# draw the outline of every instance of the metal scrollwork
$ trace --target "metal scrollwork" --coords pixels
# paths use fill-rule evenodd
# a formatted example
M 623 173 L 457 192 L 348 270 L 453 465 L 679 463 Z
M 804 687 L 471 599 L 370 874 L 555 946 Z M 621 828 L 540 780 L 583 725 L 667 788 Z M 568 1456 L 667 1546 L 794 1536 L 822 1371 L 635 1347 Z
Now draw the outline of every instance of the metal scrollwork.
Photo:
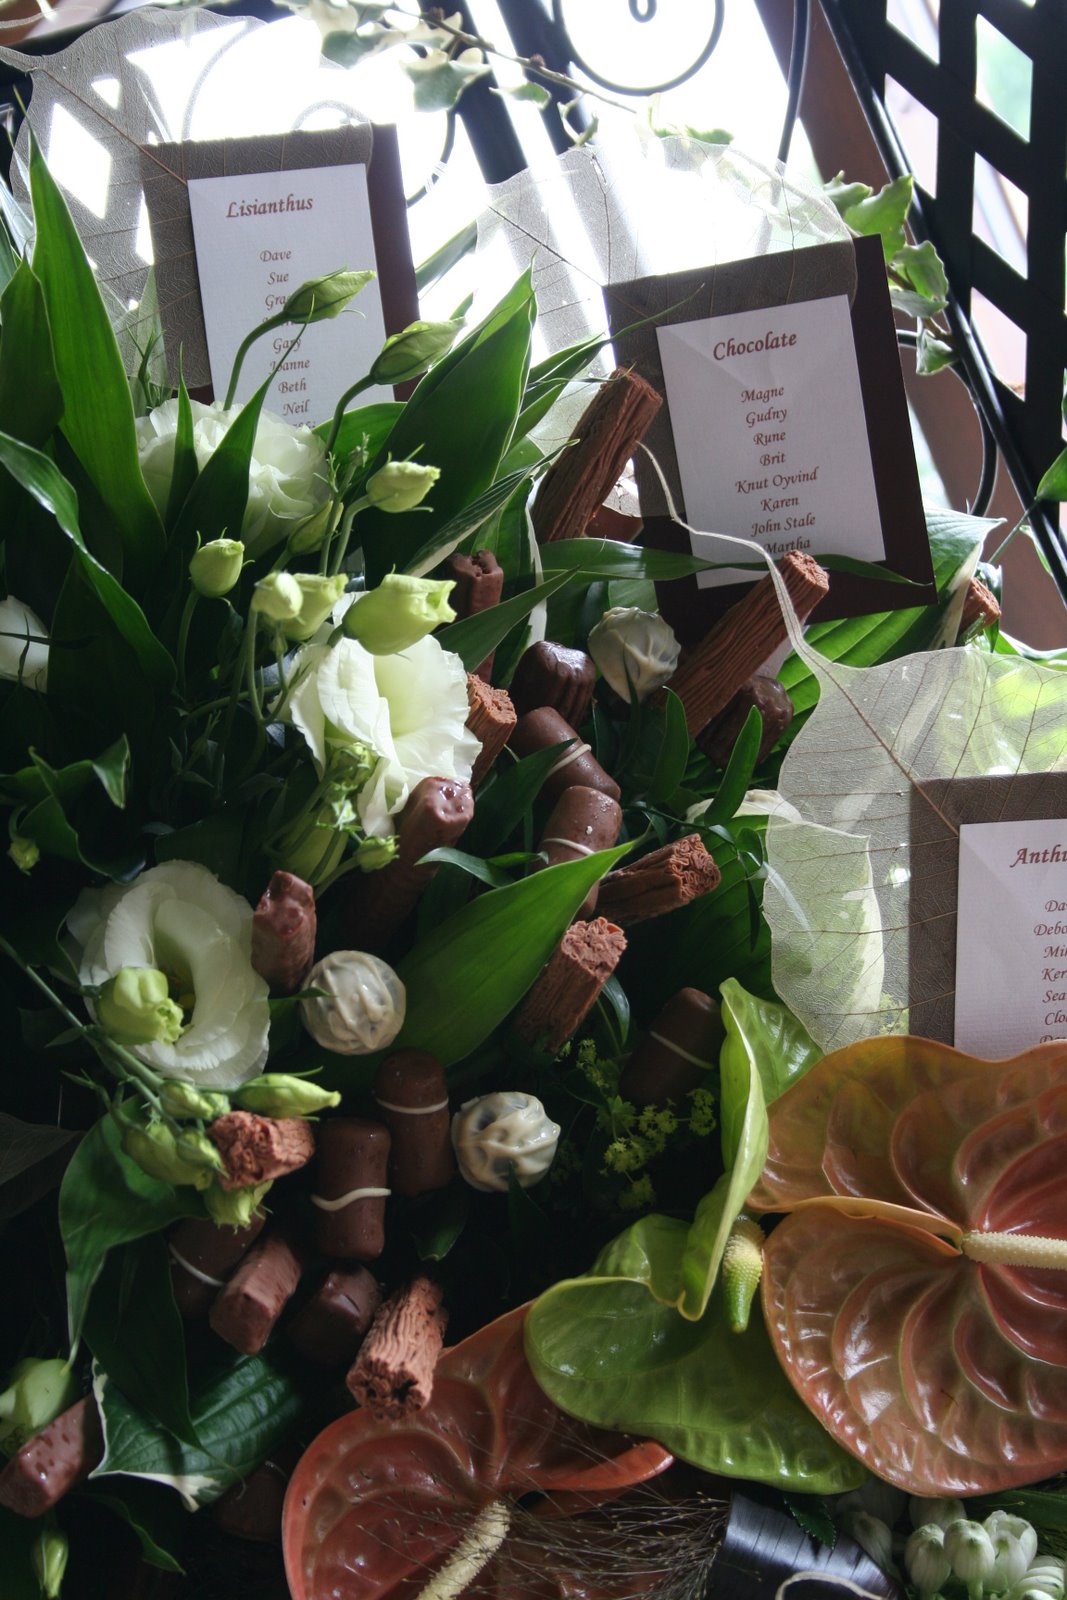
M 566 0 L 552 0 L 553 21 L 565 48 L 567 58 L 580 68 L 585 75 L 602 88 L 623 95 L 645 95 L 667 91 L 688 80 L 705 64 L 717 46 L 723 28 L 725 0 L 709 0 L 709 34 L 698 55 L 680 71 L 664 81 L 645 84 L 621 84 L 602 73 L 575 47 L 564 13 Z M 659 11 L 658 0 L 628 0 L 629 15 L 634 21 L 644 24 L 656 22 Z M 598 10 L 607 10 L 601 1 Z

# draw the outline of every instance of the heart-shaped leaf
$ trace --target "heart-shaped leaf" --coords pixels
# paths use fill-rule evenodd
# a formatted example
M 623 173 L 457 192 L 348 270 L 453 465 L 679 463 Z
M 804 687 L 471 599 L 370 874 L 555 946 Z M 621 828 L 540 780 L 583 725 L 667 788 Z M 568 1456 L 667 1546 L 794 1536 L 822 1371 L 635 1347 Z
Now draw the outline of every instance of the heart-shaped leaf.
M 964 1495 L 1004 1489 L 1067 1468 L 1067 1273 L 1062 1174 L 1067 1154 L 1067 1051 L 1061 1043 L 1038 1047 L 1006 1062 L 988 1062 L 921 1039 L 882 1036 L 825 1057 L 771 1107 L 768 1162 L 748 1204 L 764 1211 L 790 1211 L 766 1242 L 763 1290 L 765 1318 L 780 1359 L 796 1389 L 833 1436 L 880 1476 L 916 1495 Z

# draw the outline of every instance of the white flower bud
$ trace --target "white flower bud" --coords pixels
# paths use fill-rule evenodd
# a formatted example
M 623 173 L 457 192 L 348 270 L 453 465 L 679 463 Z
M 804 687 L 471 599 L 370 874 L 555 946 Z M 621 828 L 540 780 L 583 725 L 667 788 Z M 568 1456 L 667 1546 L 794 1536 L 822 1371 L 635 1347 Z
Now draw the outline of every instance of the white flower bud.
M 950 1523 L 965 1517 L 965 1509 L 961 1499 L 946 1497 L 928 1498 L 924 1497 L 913 1497 L 909 1502 L 909 1516 L 914 1528 L 934 1525 L 943 1529 Z
M 384 512 L 397 513 L 410 511 L 421 503 L 440 476 L 440 471 L 437 467 L 409 461 L 389 461 L 368 479 L 364 490 L 372 503 Z
M 950 1523 L 944 1530 L 944 1548 L 956 1576 L 967 1585 L 983 1585 L 991 1578 L 995 1563 L 995 1554 L 991 1540 L 981 1524 L 961 1517 Z
M 1041 1554 L 1032 1561 L 1023 1577 L 1010 1592 L 1012 1600 L 1021 1600 L 1024 1595 L 1031 1597 L 1036 1591 L 1050 1600 L 1064 1600 L 1065 1584 L 1063 1560 L 1047 1554 Z
M 256 583 L 252 596 L 251 609 L 265 616 L 271 621 L 281 624 L 293 622 L 300 617 L 304 599 L 302 590 L 295 577 L 285 572 L 275 572 Z
M 463 1104 L 452 1120 L 452 1140 L 461 1174 L 470 1185 L 483 1192 L 508 1190 L 510 1169 L 514 1169 L 518 1184 L 528 1188 L 544 1176 L 554 1159 L 561 1129 L 548 1117 L 539 1099 L 519 1091 L 501 1091 L 475 1098 Z
M 624 700 L 629 702 L 631 685 L 637 701 L 643 701 L 672 677 L 678 665 L 680 647 L 671 626 L 658 614 L 631 607 L 611 607 L 588 635 L 588 649 L 599 670 L 612 689 Z
M 220 598 L 228 593 L 238 581 L 244 561 L 245 549 L 242 541 L 229 538 L 217 538 L 201 546 L 191 558 L 188 569 L 191 582 L 198 593 L 207 598 Z
M 983 1525 L 994 1547 L 996 1561 L 990 1586 L 997 1594 L 1012 1587 L 1023 1579 L 1036 1555 L 1038 1543 L 1037 1535 L 1030 1522 L 998 1508 L 984 1520 Z
M 944 1534 L 941 1526 L 931 1523 L 917 1528 L 909 1538 L 905 1547 L 904 1560 L 909 1578 L 923 1596 L 937 1593 L 951 1575 L 951 1564 L 944 1550 Z
M 855 1541 L 877 1565 L 885 1569 L 893 1569 L 892 1532 L 888 1525 L 868 1511 L 858 1510 L 850 1514 L 847 1521 L 848 1532 Z
M 316 963 L 306 979 L 306 988 L 325 991 L 322 997 L 301 1000 L 301 1012 L 305 1027 L 320 1046 L 342 1056 L 369 1054 L 390 1045 L 402 1029 L 406 1007 L 406 990 L 391 966 L 370 953 L 337 950 Z

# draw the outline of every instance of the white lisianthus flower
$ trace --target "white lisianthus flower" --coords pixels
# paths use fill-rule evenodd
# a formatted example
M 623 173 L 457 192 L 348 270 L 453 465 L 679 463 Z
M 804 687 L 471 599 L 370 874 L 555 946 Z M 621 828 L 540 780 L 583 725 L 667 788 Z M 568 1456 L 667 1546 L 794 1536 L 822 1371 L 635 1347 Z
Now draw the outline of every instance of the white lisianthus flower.
M 27 687 L 43 693 L 47 686 L 48 644 L 39 642 L 47 637 L 45 626 L 30 608 L 13 596 L 9 594 L 0 604 L 0 678 L 19 680 Z
M 244 542 L 247 554 L 253 558 L 283 539 L 298 523 L 315 513 L 326 501 L 329 491 L 324 444 L 307 426 L 294 427 L 265 410 L 260 415 L 250 464 L 248 501 L 241 529 L 227 531 Z M 178 400 L 164 402 L 136 423 L 141 470 L 150 493 L 161 515 L 166 507 L 173 469 L 178 415 Z M 225 408 L 218 402 L 207 405 L 192 400 L 193 440 L 198 465 L 202 470 L 239 413 L 240 407 Z
M 146 871 L 130 884 L 83 891 L 67 922 L 80 982 L 100 987 L 125 968 L 157 968 L 168 975 L 174 996 L 188 1019 L 175 1043 L 159 1040 L 134 1046 L 135 1053 L 163 1077 L 183 1079 L 200 1087 L 232 1091 L 260 1072 L 266 1060 L 269 1019 L 268 984 L 254 971 L 251 962 L 252 907 L 201 864 L 176 860 Z
M 428 776 L 468 781 L 481 744 L 465 725 L 469 710 L 465 670 L 461 660 L 428 635 L 398 654 L 373 656 L 354 639 L 342 638 L 334 646 L 312 642 L 297 653 L 291 673 L 300 679 L 288 702 L 287 715 L 305 738 L 320 773 L 326 768 L 330 746 L 367 745 L 379 756 L 373 772 L 354 798 L 362 826 L 370 834 L 391 834 L 391 816 L 404 807 L 413 786 Z

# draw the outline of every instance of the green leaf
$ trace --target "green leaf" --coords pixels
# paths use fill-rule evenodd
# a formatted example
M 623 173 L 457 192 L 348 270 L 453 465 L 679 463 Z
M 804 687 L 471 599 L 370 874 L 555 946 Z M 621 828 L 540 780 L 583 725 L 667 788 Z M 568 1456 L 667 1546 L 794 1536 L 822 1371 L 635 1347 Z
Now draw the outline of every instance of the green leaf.
M 145 1562 L 167 1572 L 180 1573 L 184 1571 L 175 1556 L 166 1549 L 161 1541 L 178 1546 L 184 1532 L 184 1514 L 179 1503 L 155 1484 L 130 1479 L 106 1491 L 94 1485 L 82 1492 L 88 1500 L 104 1507 L 119 1516 L 131 1529 L 139 1541 Z
M 716 1295 L 699 1321 L 687 1321 L 648 1292 L 658 1277 L 676 1275 L 686 1236 L 685 1223 L 663 1217 L 647 1219 L 603 1252 L 588 1277 L 558 1283 L 533 1304 L 525 1325 L 526 1354 L 539 1385 L 558 1406 L 587 1422 L 657 1440 L 681 1459 L 709 1472 L 808 1493 L 837 1493 L 860 1485 L 865 1470 L 830 1439 L 795 1394 L 778 1363 L 756 1306 L 747 1332 L 741 1337 L 730 1332 Z
M 159 1231 L 191 1211 L 191 1204 L 172 1188 L 144 1173 L 121 1152 L 119 1130 L 111 1115 L 106 1115 L 83 1137 L 64 1175 L 59 1198 L 59 1220 L 67 1261 L 68 1328 L 72 1349 L 77 1348 L 93 1288 L 111 1248 Z
M 809 1496 L 785 1495 L 784 1500 L 787 1509 L 799 1526 L 808 1536 L 832 1550 L 836 1545 L 837 1529 L 821 1497 Z
M 751 1061 L 759 1075 L 765 1102 L 769 1106 L 797 1079 L 822 1058 L 823 1053 L 787 1006 L 752 995 L 734 978 L 721 984 L 722 1011 L 726 1032 L 724 1048 L 738 1059 Z
M 303 1400 L 291 1380 L 264 1356 L 228 1356 L 220 1372 L 193 1397 L 192 1421 L 203 1448 L 191 1449 L 137 1411 L 99 1368 L 94 1371 L 94 1389 L 101 1412 L 105 1437 L 105 1456 L 92 1475 L 94 1480 L 117 1474 L 152 1480 L 176 1489 L 190 1510 L 214 1501 L 228 1488 L 247 1477 L 287 1435 L 303 1416 Z
M 412 576 L 423 576 L 454 552 L 461 543 L 476 532 L 510 500 L 515 492 L 528 480 L 544 458 L 538 452 L 536 458 L 527 465 L 506 473 L 441 528 L 410 557 L 406 569 Z
M 168 530 L 174 529 L 183 506 L 190 494 L 200 471 L 194 447 L 194 435 L 191 405 L 183 374 L 179 373 L 178 397 L 178 412 L 173 463 L 164 522 Z
M 463 1182 L 453 1182 L 443 1192 L 438 1191 L 431 1197 L 432 1203 L 419 1211 L 411 1218 L 410 1228 L 419 1260 L 437 1262 L 445 1259 L 461 1235 L 469 1217 L 471 1188 Z
M 19 263 L 0 299 L 0 318 L 3 334 L 0 344 L 0 430 L 34 446 L 42 446 L 52 433 L 63 412 L 63 398 L 57 378 L 47 313 L 41 285 L 25 259 Z
M 927 307 L 926 314 L 943 309 L 948 301 L 948 284 L 943 265 L 933 244 L 928 240 L 919 245 L 906 245 L 897 252 L 890 264 L 891 268 L 906 280 Z
M 871 194 L 848 207 L 842 214 L 847 225 L 861 235 L 881 235 L 887 264 L 905 245 L 904 223 L 911 205 L 914 183 L 913 177 L 909 174 L 900 177 L 885 186 L 877 194 Z
M 439 926 L 399 963 L 397 970 L 408 991 L 408 1010 L 395 1047 L 421 1049 L 437 1056 L 446 1067 L 464 1059 L 510 1014 L 534 981 L 593 885 L 632 848 L 626 844 L 576 861 L 551 867 L 511 885 L 482 895 Z
M 39 1523 L 10 1511 L 5 1507 L 0 1507 L 0 1571 L 3 1575 L 3 1600 L 40 1600 L 41 1592 L 32 1564 L 32 1549 L 41 1531 Z
M 452 110 L 467 86 L 490 73 L 488 63 L 446 59 L 414 59 L 399 63 L 414 85 L 414 107 L 417 112 L 446 112 Z
M 248 499 L 250 463 L 261 410 L 274 376 L 273 370 L 261 386 L 242 408 L 195 480 L 178 514 L 172 534 L 172 549 L 185 562 L 196 548 L 196 535 L 205 543 L 223 535 L 239 539 Z
M 668 688 L 665 693 L 662 739 L 656 761 L 649 793 L 653 802 L 666 803 L 683 781 L 691 747 L 684 706 L 678 696 Z
M 914 580 L 895 572 L 880 564 L 841 554 L 820 554 L 816 558 L 820 564 L 829 570 L 843 572 L 862 577 L 874 579 L 881 582 L 916 587 L 924 586 L 921 580 Z
M 491 784 L 479 789 L 475 815 L 464 836 L 464 841 L 475 853 L 488 855 L 501 848 L 520 823 L 529 813 L 549 773 L 567 747 L 567 743 L 560 743 L 532 753 L 497 773 Z
M 480 857 L 451 847 L 436 847 L 420 858 L 419 864 L 438 864 L 454 866 L 492 888 L 506 887 L 513 881 L 509 875 Z
M 542 85 L 527 81 L 514 86 L 494 87 L 493 92 L 516 101 L 533 104 L 539 111 L 543 111 L 551 105 L 552 97 L 549 91 Z
M 31 748 L 31 766 L 2 782 L 7 794 L 16 794 L 29 807 L 20 818 L 19 830 L 38 844 L 42 852 L 70 861 L 82 862 L 93 870 L 115 878 L 125 878 L 144 864 L 144 847 L 136 838 L 118 841 L 117 852 L 93 843 L 94 836 L 109 837 L 111 817 L 99 817 L 100 807 L 91 805 L 96 793 L 94 780 L 99 783 L 112 806 L 123 807 L 130 748 L 124 734 L 96 761 L 82 761 L 54 770 Z
M 111 515 L 122 542 L 128 578 L 133 588 L 140 586 L 159 560 L 163 546 L 163 526 L 144 482 L 139 465 L 133 406 L 121 357 L 108 313 L 62 194 L 52 178 L 36 141 L 31 139 L 29 167 L 36 231 L 33 267 L 42 287 L 51 332 L 56 371 L 64 401 L 62 430 Z
M 545 573 L 566 570 L 601 579 L 644 579 L 661 581 L 685 576 L 720 565 L 692 555 L 642 547 L 607 539 L 576 538 L 549 542 L 540 552 Z
M 565 571 L 556 573 L 544 582 L 494 606 L 453 623 L 435 635 L 442 647 L 459 655 L 468 671 L 473 671 L 513 628 L 523 621 L 538 604 L 564 587 L 571 579 L 574 573 Z
M 861 182 L 848 182 L 842 170 L 823 185 L 823 191 L 829 200 L 842 215 L 849 209 L 870 196 L 873 192 L 870 186 Z
M 750 786 L 762 738 L 762 715 L 754 705 L 749 711 L 744 724 L 735 742 L 721 782 L 715 796 L 699 818 L 700 824 L 705 827 L 721 825 L 731 820 Z
M 69 1147 L 80 1135 L 62 1128 L 26 1122 L 0 1111 L 0 1224 L 18 1214 L 59 1183 L 63 1166 L 69 1154 Z
M 421 297 L 473 250 L 477 243 L 477 224 L 471 221 L 418 265 L 415 275 L 417 291 Z
M 1043 475 L 1036 490 L 1035 500 L 1067 501 L 1067 448 L 1065 448 Z
M 951 344 L 931 334 L 924 325 L 920 328 L 917 352 L 917 370 L 920 375 L 931 375 L 955 364 L 957 359 L 956 352 Z
M 353 450 L 366 448 L 368 459 L 382 449 L 404 407 L 402 402 L 387 401 L 374 403 L 345 412 L 331 454 L 336 461 L 344 460 Z M 332 428 L 331 418 L 312 430 L 325 442 Z

